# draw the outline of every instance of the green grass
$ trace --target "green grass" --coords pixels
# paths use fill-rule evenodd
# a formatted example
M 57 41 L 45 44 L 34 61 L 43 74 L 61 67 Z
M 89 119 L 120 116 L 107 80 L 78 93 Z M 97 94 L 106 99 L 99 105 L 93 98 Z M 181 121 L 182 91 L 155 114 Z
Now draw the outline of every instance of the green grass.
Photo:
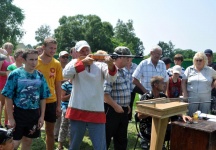
M 134 149 L 135 141 L 136 141 L 137 133 L 136 131 L 134 119 L 133 120 L 133 121 L 129 123 L 128 128 L 128 148 L 126 149 L 130 150 Z M 41 137 L 33 140 L 32 150 L 45 150 L 46 148 L 45 138 L 45 134 L 44 130 L 42 130 L 41 135 Z M 83 150 L 93 150 L 93 147 L 90 139 L 88 135 L 88 132 L 86 132 L 80 149 Z M 68 141 L 64 142 L 65 150 L 67 150 L 69 146 Z M 138 142 L 137 146 L 137 150 L 141 150 L 139 142 Z M 113 143 L 111 143 L 110 150 L 113 150 Z M 133 110 L 134 111 L 136 110 L 136 106 L 134 101 L 134 105 Z M 136 102 L 139 99 L 137 94 L 135 100 Z M 58 143 L 56 141 L 55 146 L 56 149 L 58 144 Z M 3 117 L 3 119 L 2 122 L 4 119 Z M 20 150 L 20 148 L 18 149 Z

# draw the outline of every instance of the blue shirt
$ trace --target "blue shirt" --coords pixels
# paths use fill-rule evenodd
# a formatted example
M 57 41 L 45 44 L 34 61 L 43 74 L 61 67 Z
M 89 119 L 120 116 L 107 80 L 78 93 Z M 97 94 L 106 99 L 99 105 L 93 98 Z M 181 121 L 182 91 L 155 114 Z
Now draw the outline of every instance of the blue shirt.
M 44 77 L 41 73 L 36 70 L 32 73 L 26 72 L 24 68 L 20 67 L 11 72 L 8 77 L 6 84 L 3 89 L 1 94 L 13 100 L 14 105 L 20 108 L 25 109 L 38 109 L 40 106 L 40 100 L 46 99 L 47 98 L 51 96 L 47 83 Z
M 123 69 L 118 69 L 117 78 L 115 82 L 109 82 L 105 81 L 104 86 L 104 93 L 106 93 L 110 95 L 114 101 L 121 106 L 125 107 L 129 105 L 130 103 L 131 94 L 129 77 L 125 75 Z
M 61 88 L 66 92 L 66 96 L 67 95 L 71 94 L 72 88 L 72 83 L 68 82 L 70 81 L 64 81 L 66 82 L 62 83 Z M 68 106 L 69 100 L 69 99 L 66 101 L 62 101 L 61 104 L 61 108 L 62 110 L 66 110 Z

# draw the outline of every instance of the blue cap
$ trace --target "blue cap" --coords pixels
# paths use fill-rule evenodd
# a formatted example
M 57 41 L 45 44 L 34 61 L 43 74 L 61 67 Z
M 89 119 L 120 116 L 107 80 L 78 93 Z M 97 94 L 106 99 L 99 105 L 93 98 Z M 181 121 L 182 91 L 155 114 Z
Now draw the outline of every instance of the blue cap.
M 203 52 L 206 54 L 208 54 L 212 55 L 213 53 L 211 49 L 207 49 Z

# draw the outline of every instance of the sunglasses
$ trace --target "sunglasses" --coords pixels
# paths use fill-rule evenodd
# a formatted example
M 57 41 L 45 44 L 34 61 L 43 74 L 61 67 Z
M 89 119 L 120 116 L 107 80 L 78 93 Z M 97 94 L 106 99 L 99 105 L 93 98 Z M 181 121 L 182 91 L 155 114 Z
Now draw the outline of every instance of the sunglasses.
M 204 60 L 202 59 L 196 59 L 196 62 L 202 62 Z
M 66 56 L 62 56 L 63 59 L 68 59 L 70 57 Z

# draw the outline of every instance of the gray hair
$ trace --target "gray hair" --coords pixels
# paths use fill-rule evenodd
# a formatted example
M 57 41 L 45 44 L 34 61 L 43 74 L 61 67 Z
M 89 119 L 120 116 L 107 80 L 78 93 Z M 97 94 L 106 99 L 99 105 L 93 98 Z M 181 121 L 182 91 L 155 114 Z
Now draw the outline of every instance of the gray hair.
M 151 51 L 160 50 L 162 51 L 162 49 L 159 45 L 155 45 L 157 46 L 152 47 Z

